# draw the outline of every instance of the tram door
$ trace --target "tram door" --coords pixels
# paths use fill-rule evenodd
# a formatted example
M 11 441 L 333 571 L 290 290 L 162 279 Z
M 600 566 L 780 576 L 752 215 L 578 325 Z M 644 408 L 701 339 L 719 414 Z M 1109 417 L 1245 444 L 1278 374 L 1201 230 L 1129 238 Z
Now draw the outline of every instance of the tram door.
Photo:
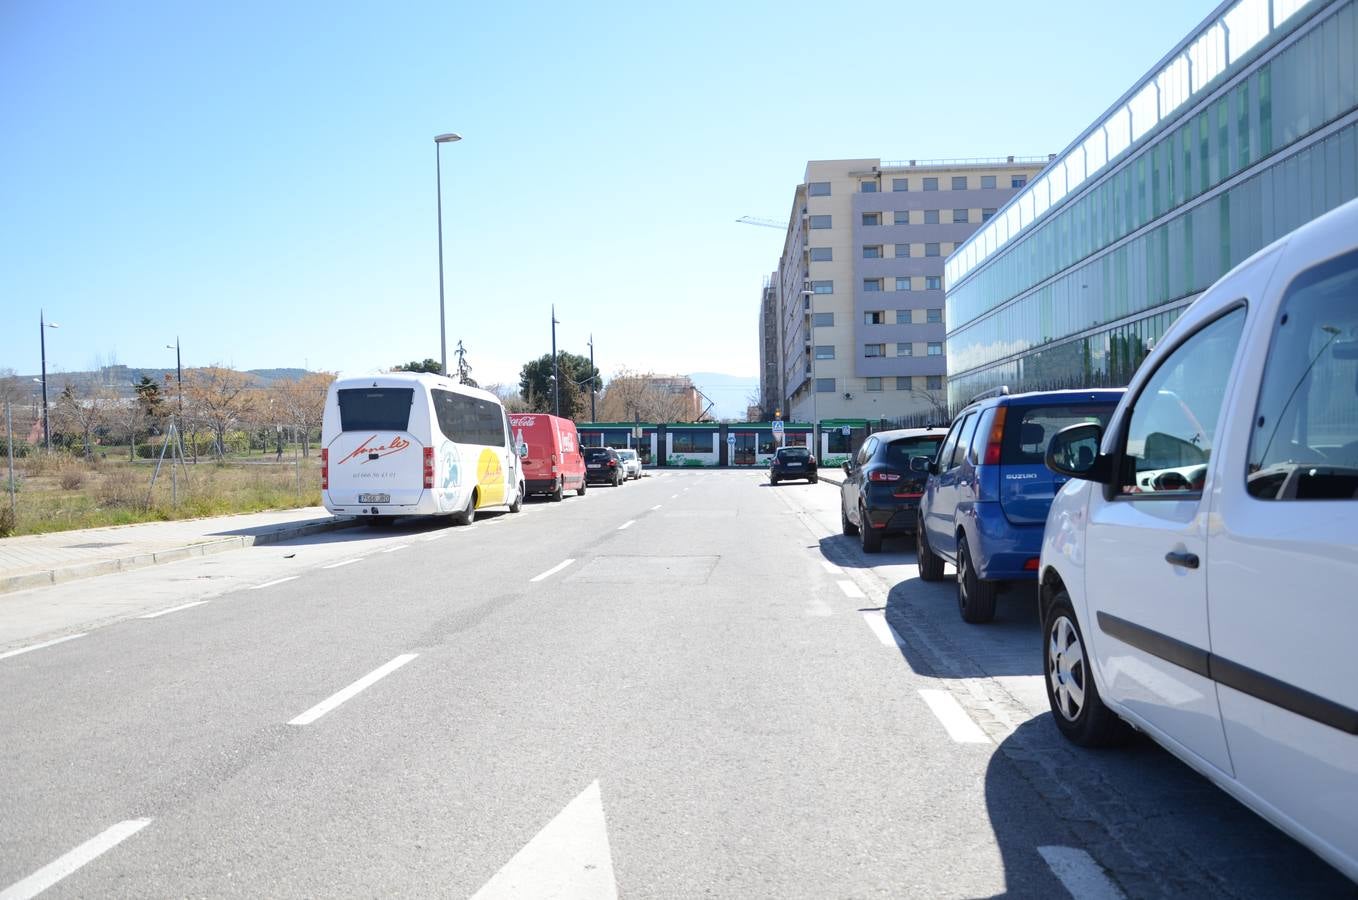
M 756 462 L 757 440 L 757 434 L 753 432 L 741 432 L 737 431 L 732 433 L 735 439 L 731 462 L 732 466 L 754 466 Z

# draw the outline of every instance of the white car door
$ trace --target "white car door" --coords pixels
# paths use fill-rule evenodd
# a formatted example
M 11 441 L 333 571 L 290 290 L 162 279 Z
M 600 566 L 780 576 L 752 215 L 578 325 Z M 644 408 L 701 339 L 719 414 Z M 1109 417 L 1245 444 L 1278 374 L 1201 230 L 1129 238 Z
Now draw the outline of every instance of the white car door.
M 1114 487 L 1092 492 L 1086 534 L 1086 625 L 1102 677 L 1101 689 L 1108 699 L 1159 731 L 1169 741 L 1224 772 L 1231 772 L 1214 685 L 1207 671 L 1209 640 L 1205 559 L 1209 509 L 1204 494 L 1214 437 L 1245 320 L 1243 303 L 1210 320 L 1182 340 L 1149 376 L 1134 383 L 1135 399 L 1118 421 L 1114 458 L 1122 460 Z
M 1305 270 L 1284 287 L 1280 308 L 1259 326 L 1242 381 L 1246 385 L 1220 462 L 1225 474 L 1216 490 L 1207 571 L 1210 596 L 1211 666 L 1236 777 L 1249 792 L 1347 858 L 1350 877 L 1358 868 L 1358 656 L 1353 645 L 1358 632 L 1358 250 Z

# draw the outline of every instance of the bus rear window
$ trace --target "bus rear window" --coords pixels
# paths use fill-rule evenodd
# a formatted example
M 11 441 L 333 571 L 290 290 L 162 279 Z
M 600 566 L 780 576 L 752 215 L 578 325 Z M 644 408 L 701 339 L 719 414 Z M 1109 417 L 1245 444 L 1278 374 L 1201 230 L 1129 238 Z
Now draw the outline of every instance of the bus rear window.
M 413 399 L 413 388 L 366 388 L 362 389 L 342 389 L 337 392 L 342 431 L 407 431 Z

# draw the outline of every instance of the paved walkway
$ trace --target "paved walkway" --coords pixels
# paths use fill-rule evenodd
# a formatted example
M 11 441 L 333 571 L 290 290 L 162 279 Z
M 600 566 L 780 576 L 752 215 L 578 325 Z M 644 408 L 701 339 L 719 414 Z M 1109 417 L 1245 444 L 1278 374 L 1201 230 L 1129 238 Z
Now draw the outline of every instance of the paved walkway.
M 203 554 L 274 541 L 346 525 L 350 520 L 333 518 L 321 506 L 290 510 L 78 530 L 0 539 L 0 593 L 165 562 Z

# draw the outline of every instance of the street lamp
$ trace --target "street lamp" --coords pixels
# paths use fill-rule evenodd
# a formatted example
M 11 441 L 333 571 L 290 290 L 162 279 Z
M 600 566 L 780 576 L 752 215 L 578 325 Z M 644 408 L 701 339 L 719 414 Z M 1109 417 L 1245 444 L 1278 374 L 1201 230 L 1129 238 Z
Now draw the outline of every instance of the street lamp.
M 40 323 L 41 375 L 43 410 L 43 426 L 45 449 L 50 453 L 51 449 L 47 383 L 47 375 L 45 353 L 45 332 L 47 328 L 57 329 L 59 325 L 55 323 L 47 323 L 44 316 L 44 312 L 40 309 Z
M 597 421 L 595 408 L 596 388 L 597 381 L 595 381 L 594 344 L 592 335 L 591 333 L 588 344 L 590 351 L 590 370 L 591 392 L 591 422 Z
M 553 304 L 552 311 L 551 334 L 553 375 L 552 373 L 554 401 L 554 415 L 560 418 L 560 409 L 559 398 L 560 394 L 559 385 L 559 379 L 558 360 L 556 344 L 556 325 L 560 323 L 555 317 L 554 306 Z
M 818 414 L 818 381 L 817 377 L 815 331 L 814 290 L 805 287 L 800 293 L 805 298 L 811 322 L 808 333 L 811 339 L 811 350 L 810 357 L 812 381 L 813 421 L 812 437 L 814 448 L 813 455 L 821 454 L 820 437 L 820 426 Z
M 446 133 L 434 136 L 436 148 L 436 183 L 438 230 L 439 291 L 440 323 L 441 374 L 447 377 L 446 351 L 446 335 L 444 289 L 444 273 L 441 198 L 441 163 L 440 144 L 453 143 L 462 140 L 458 133 Z
M 182 366 L 179 342 L 179 338 L 177 337 L 174 345 L 165 345 L 165 349 L 174 349 L 176 353 L 177 384 L 178 398 L 178 407 L 179 417 L 182 423 L 183 418 L 182 397 Z

